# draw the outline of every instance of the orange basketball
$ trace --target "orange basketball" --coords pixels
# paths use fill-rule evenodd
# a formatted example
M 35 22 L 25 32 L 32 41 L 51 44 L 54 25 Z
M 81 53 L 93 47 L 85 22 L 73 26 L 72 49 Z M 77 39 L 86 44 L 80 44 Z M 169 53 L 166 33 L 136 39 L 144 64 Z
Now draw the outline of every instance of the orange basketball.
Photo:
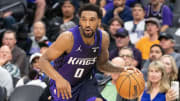
M 116 82 L 116 87 L 117 91 L 121 97 L 128 99 L 134 99 L 141 95 L 143 93 L 145 86 L 145 82 L 143 77 L 141 73 L 135 73 L 124 72 L 120 73 L 120 75 Z

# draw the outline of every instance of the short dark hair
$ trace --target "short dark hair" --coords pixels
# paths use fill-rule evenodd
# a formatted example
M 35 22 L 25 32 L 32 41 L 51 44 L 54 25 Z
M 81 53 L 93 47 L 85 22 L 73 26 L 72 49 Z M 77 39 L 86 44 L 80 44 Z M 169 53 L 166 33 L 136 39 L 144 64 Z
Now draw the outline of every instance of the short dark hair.
M 89 4 L 86 4 L 80 8 L 79 12 L 79 16 L 81 16 L 82 12 L 85 11 L 93 11 L 97 13 L 98 17 L 98 18 L 102 19 L 102 10 L 96 5 L 88 3 Z
M 161 50 L 163 56 L 165 53 L 165 52 L 163 48 L 158 44 L 153 44 L 150 49 L 150 50 L 154 47 L 159 47 L 160 51 Z
M 133 9 L 135 7 L 141 7 L 145 12 L 145 10 L 144 6 L 140 3 L 136 3 L 133 5 Z
M 124 23 L 122 19 L 120 17 L 117 16 L 113 17 L 111 20 L 110 18 L 109 25 L 113 24 L 112 23 L 112 22 L 117 21 L 118 21 L 121 26 L 124 27 Z

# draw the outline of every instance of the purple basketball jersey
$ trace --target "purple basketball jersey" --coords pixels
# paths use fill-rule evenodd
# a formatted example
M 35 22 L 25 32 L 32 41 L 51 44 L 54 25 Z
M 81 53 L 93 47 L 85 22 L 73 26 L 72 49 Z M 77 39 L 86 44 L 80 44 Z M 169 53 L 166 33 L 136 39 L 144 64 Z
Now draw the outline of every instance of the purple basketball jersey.
M 71 52 L 67 54 L 65 54 L 61 56 L 54 61 L 54 67 L 65 79 L 69 81 L 72 87 L 76 86 L 77 85 L 83 81 L 83 80 L 87 78 L 87 77 L 91 71 L 92 67 L 94 67 L 95 64 L 97 59 L 98 55 L 100 55 L 101 47 L 102 36 L 102 32 L 100 30 L 99 33 L 95 33 L 95 41 L 93 45 L 89 46 L 84 43 L 82 38 L 80 34 L 79 27 L 77 26 L 73 28 L 68 31 L 72 32 L 74 39 L 74 44 Z

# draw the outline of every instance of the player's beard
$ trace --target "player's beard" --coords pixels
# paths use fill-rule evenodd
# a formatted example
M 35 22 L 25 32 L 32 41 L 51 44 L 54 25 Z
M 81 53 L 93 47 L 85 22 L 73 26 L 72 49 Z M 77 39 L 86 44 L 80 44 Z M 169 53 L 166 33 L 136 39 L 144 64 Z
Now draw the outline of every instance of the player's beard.
M 92 38 L 94 36 L 95 32 L 90 28 L 85 28 L 84 30 L 83 28 L 83 33 L 84 37 L 88 38 Z M 91 34 L 90 32 L 91 30 Z M 87 33 L 88 32 L 90 33 Z

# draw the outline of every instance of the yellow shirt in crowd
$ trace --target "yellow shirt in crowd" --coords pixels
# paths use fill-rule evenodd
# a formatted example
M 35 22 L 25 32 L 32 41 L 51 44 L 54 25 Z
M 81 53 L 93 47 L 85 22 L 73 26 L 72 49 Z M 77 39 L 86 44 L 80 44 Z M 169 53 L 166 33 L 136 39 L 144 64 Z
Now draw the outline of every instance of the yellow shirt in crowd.
M 140 53 L 141 51 L 142 57 L 145 61 L 146 60 L 149 59 L 150 49 L 153 44 L 159 44 L 159 40 L 151 41 L 150 42 L 149 37 L 144 37 L 140 39 L 136 44 L 136 48 L 139 49 Z

